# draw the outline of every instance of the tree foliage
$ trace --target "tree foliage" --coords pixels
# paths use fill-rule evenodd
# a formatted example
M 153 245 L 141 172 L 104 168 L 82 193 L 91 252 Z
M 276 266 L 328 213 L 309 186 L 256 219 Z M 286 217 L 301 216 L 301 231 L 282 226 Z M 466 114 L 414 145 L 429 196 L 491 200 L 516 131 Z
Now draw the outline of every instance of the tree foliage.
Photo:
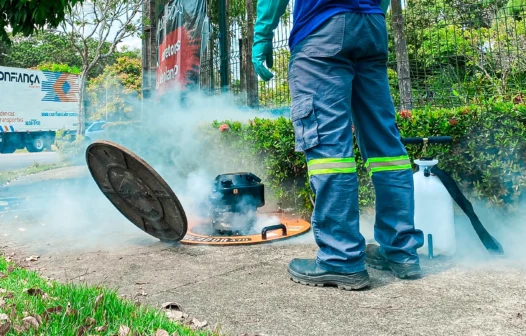
M 522 56 L 526 51 L 526 27 L 523 20 L 526 12 L 526 3 L 521 0 L 456 0 L 452 1 L 434 0 L 416 0 L 408 3 L 405 14 L 408 47 L 410 55 L 412 75 L 417 79 L 413 88 L 419 96 L 428 98 L 430 102 L 442 104 L 462 104 L 470 101 L 518 94 L 526 82 L 526 65 Z
M 414 105 L 419 106 L 431 105 L 447 106 L 481 102 L 501 97 L 507 99 L 526 93 L 526 62 L 524 56 L 526 52 L 526 0 L 412 0 L 406 2 L 403 13 L 407 48 L 409 63 L 403 65 L 409 67 Z M 288 94 L 287 74 L 288 62 L 279 61 L 284 57 L 282 50 L 277 45 L 274 54 L 275 59 L 273 71 L 277 77 L 270 85 L 260 82 L 259 91 L 261 105 L 268 107 L 290 105 L 290 98 Z M 389 36 L 389 77 L 393 98 L 396 104 L 400 106 L 399 78 L 407 78 L 398 72 L 392 24 L 388 24 Z M 392 13 L 388 12 L 386 21 L 392 23 Z
M 47 27 L 56 28 L 63 20 L 68 11 L 75 5 L 82 2 L 84 0 L 44 0 L 40 1 L 22 0 L 0 0 L 0 40 L 9 44 L 9 36 L 6 27 L 11 26 L 13 35 L 22 34 L 27 37 L 32 34 L 37 30 Z
M 142 8 L 143 0 L 87 0 L 76 6 L 66 15 L 61 25 L 62 29 L 68 36 L 73 47 L 81 57 L 82 64 L 79 123 L 78 133 L 83 135 L 86 115 L 83 103 L 87 78 L 91 70 L 101 61 L 106 60 L 114 54 L 119 44 L 125 39 L 132 36 L 138 36 L 141 28 L 140 12 Z M 94 41 L 95 45 L 90 45 L 90 41 Z
M 140 103 L 142 79 L 142 66 L 140 58 L 126 57 L 121 57 L 113 64 L 106 67 L 101 75 L 89 81 L 87 91 L 87 98 L 90 103 L 90 108 L 89 119 L 94 120 L 106 119 L 112 122 L 133 120 L 137 115 L 140 108 Z
M 6 66 L 20 68 L 33 68 L 38 67 L 43 64 L 65 64 L 71 67 L 82 69 L 82 57 L 71 43 L 71 37 L 59 31 L 53 31 L 45 30 L 28 37 L 24 37 L 20 35 L 11 38 L 12 44 L 7 44 L 0 42 L 0 66 Z M 101 74 L 106 66 L 115 62 L 117 58 L 125 56 L 138 57 L 138 51 L 130 50 L 123 48 L 107 58 L 98 62 L 88 74 L 88 78 L 95 77 Z M 90 53 L 95 53 L 98 43 L 95 39 L 90 39 L 85 42 L 91 50 Z M 107 43 L 102 47 L 103 51 L 107 51 L 110 45 Z
M 81 69 L 78 67 L 74 66 L 70 66 L 67 64 L 47 63 L 43 63 L 39 65 L 38 64 L 37 69 L 44 71 L 56 72 L 61 73 L 66 73 L 79 75 L 81 73 Z
M 66 64 L 81 67 L 80 55 L 74 50 L 66 36 L 59 33 L 48 31 L 43 31 L 26 38 L 20 35 L 11 37 L 13 43 L 5 46 L 4 57 L 0 60 L 0 64 L 4 66 L 8 66 L 20 68 L 34 68 L 40 64 L 49 62 Z

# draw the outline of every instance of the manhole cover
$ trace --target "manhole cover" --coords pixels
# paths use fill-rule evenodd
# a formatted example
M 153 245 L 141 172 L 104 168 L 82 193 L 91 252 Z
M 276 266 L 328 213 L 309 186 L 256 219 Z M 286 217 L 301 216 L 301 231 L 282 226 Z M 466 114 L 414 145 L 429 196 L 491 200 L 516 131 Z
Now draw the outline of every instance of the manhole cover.
M 96 141 L 87 148 L 86 155 L 86 160 L 91 174 L 101 191 L 124 216 L 143 231 L 161 240 L 180 241 L 186 234 L 188 225 L 186 215 L 182 206 L 175 194 L 161 176 L 150 166 L 146 162 L 129 150 L 117 144 L 107 141 Z

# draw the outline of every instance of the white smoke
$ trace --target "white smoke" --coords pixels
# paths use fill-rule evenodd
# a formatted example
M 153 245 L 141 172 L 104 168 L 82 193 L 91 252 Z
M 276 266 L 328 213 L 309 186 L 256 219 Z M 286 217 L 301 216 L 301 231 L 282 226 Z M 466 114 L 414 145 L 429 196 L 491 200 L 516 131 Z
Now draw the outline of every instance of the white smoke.
M 225 152 L 222 157 L 210 152 L 210 137 L 205 137 L 202 129 L 220 134 L 211 127 L 212 122 L 227 120 L 246 122 L 255 117 L 270 118 L 274 116 L 243 108 L 236 104 L 236 97 L 228 94 L 210 96 L 197 92 L 189 93 L 182 104 L 178 93 L 174 92 L 172 98 L 160 105 L 152 102 L 132 101 L 136 109 L 144 111 L 142 121 L 144 133 L 136 133 L 137 127 L 122 131 L 117 142 L 140 155 L 162 175 L 177 195 L 189 217 L 205 217 L 208 196 L 215 178 L 218 174 L 240 171 L 254 172 L 265 181 L 265 176 L 256 173 L 266 170 L 261 161 L 248 161 L 236 151 Z M 4 239 L 15 238 L 31 244 L 31 248 L 60 248 L 47 243 L 57 244 L 66 249 L 119 248 L 119 244 L 129 243 L 140 244 L 155 244 L 158 240 L 139 230 L 118 212 L 100 191 L 90 176 L 66 185 L 60 180 L 48 183 L 38 199 L 26 201 L 27 206 L 38 207 L 38 212 L 0 214 L 0 221 L 3 231 L 0 236 L 7 235 Z M 487 207 L 486 202 L 474 203 L 476 212 L 486 228 L 504 247 L 505 257 L 516 260 L 519 265 L 526 265 L 526 228 L 525 224 L 526 214 L 524 210 L 511 214 Z M 470 262 L 484 261 L 491 258 L 480 242 L 466 216 L 457 210 L 455 221 L 457 236 L 457 260 Z M 361 231 L 368 242 L 373 240 L 374 216 L 366 215 L 361 220 Z M 255 224 L 256 229 L 277 223 L 277 218 L 263 217 Z M 288 244 L 292 242 L 313 243 L 312 231 L 296 239 L 282 242 Z M 266 189 L 267 201 L 271 198 L 271 191 Z
M 218 139 L 221 131 L 212 128 L 212 121 L 237 121 L 246 123 L 255 117 L 275 118 L 271 115 L 240 107 L 235 101 L 236 97 L 228 94 L 209 96 L 199 92 L 192 92 L 186 95 L 182 103 L 180 93 L 175 93 L 161 104 L 149 101 L 125 99 L 138 110 L 143 109 L 141 128 L 133 127 L 114 133 L 117 139 L 105 138 L 129 149 L 144 159 L 166 180 L 181 202 L 188 218 L 207 218 L 207 201 L 215 178 L 218 174 L 237 172 L 254 172 L 265 182 L 264 177 L 257 173 L 264 171 L 263 162 L 255 162 L 239 155 L 238 149 L 226 150 L 223 156 L 210 151 L 210 139 Z M 98 188 L 88 173 L 80 179 L 66 183 L 61 180 L 48 181 L 43 189 L 37 192 L 40 197 L 23 201 L 24 207 L 35 211 L 13 211 L 3 214 L 1 221 L 10 223 L 2 234 L 28 244 L 31 249 L 73 249 L 116 248 L 125 243 L 148 244 L 157 243 L 158 240 L 139 230 L 116 209 Z M 263 217 L 256 224 L 256 228 L 276 223 L 277 218 Z M 213 136 L 204 136 L 210 131 Z M 267 187 L 266 194 L 272 193 Z

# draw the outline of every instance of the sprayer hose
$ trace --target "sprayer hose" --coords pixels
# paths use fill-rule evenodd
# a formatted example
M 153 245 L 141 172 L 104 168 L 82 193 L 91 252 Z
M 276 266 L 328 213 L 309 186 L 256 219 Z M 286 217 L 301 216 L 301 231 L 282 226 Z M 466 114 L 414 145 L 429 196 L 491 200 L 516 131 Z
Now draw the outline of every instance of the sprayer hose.
M 471 223 L 479 238 L 489 253 L 500 255 L 504 254 L 502 246 L 494 237 L 490 235 L 476 214 L 472 205 L 462 192 L 455 181 L 449 174 L 435 166 L 431 167 L 431 173 L 438 177 L 453 199 L 469 218 Z

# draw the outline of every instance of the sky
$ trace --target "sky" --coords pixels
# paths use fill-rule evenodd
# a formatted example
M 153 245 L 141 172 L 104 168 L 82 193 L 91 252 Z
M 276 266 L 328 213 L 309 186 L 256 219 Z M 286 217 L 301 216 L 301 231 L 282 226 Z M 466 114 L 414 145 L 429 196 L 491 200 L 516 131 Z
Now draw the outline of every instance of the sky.
M 131 49 L 139 49 L 139 51 L 142 47 L 142 42 L 141 38 L 137 37 L 133 36 L 135 37 L 130 37 L 124 40 L 122 40 L 124 41 L 120 44 L 126 46 Z

